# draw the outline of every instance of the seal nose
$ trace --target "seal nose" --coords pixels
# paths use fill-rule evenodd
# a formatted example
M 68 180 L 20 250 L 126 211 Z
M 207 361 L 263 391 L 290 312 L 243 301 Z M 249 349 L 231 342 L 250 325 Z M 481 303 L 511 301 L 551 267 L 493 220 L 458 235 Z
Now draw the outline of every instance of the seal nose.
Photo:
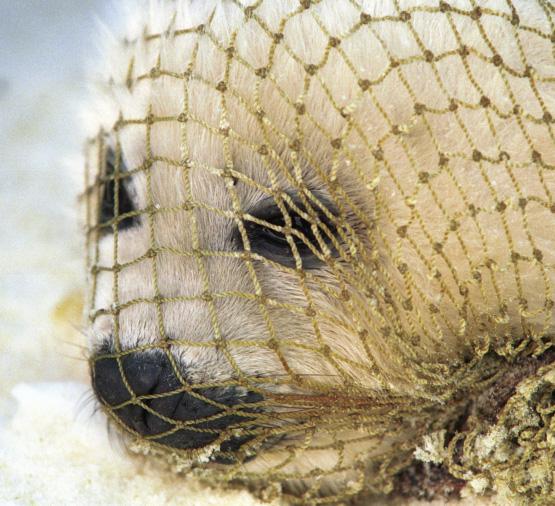
M 196 389 L 185 391 L 169 359 L 164 353 L 144 352 L 133 352 L 120 357 L 119 361 L 111 356 L 93 358 L 92 373 L 92 383 L 96 394 L 103 403 L 111 407 L 115 416 L 128 428 L 161 444 L 176 448 L 199 448 L 214 442 L 225 429 L 242 426 L 252 418 L 244 414 L 258 411 L 257 407 L 242 406 L 262 400 L 262 395 L 233 387 L 219 387 Z M 251 437 L 234 436 L 221 445 L 222 450 L 227 451 L 236 449 Z M 240 405 L 241 414 L 228 414 L 226 408 Z M 188 422 L 185 429 L 178 426 L 183 422 Z
M 133 353 L 122 357 L 119 365 L 116 358 L 99 359 L 95 363 L 93 371 L 93 387 L 101 399 L 111 406 L 123 403 L 130 398 L 130 393 L 123 380 L 124 375 L 131 391 L 137 396 L 150 394 L 158 385 L 163 375 L 164 364 L 160 357 L 154 354 L 138 353 Z

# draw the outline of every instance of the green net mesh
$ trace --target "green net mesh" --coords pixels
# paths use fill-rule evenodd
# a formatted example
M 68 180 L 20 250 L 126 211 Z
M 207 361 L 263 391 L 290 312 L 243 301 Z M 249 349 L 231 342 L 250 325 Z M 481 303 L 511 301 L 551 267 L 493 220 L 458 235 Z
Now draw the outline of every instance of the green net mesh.
M 547 503 L 554 493 L 555 424 L 553 355 L 555 256 L 555 5 L 549 1 L 508 1 L 223 0 L 154 2 L 134 13 L 125 39 L 110 42 L 102 93 L 94 108 L 100 131 L 87 145 L 85 194 L 92 377 L 98 387 L 110 366 L 119 388 L 98 397 L 111 420 L 122 429 L 131 447 L 161 457 L 179 469 L 225 483 L 246 483 L 264 499 L 284 495 L 293 503 L 330 503 L 391 492 L 434 496 L 429 473 L 443 473 L 434 486 L 456 492 L 467 482 L 476 493 L 497 492 L 502 498 Z M 151 362 L 164 366 L 163 388 L 144 387 Z

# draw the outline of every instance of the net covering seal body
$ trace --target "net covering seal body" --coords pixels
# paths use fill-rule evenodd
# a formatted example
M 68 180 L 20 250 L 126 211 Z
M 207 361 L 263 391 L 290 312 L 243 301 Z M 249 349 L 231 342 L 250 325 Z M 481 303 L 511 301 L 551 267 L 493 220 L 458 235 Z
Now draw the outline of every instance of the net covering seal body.
M 124 35 L 106 36 L 104 62 L 99 68 L 99 85 L 89 107 L 93 133 L 86 146 L 85 191 L 91 377 L 99 401 L 131 446 L 209 479 L 248 485 L 266 499 L 282 494 L 293 503 L 332 503 L 386 493 L 435 494 L 434 487 L 422 484 L 432 471 L 442 475 L 443 488 L 456 494 L 467 482 L 474 491 L 541 504 L 554 496 L 553 361 L 555 258 L 555 7 L 549 0 L 393 0 L 387 1 L 339 0 L 167 0 L 130 5 Z

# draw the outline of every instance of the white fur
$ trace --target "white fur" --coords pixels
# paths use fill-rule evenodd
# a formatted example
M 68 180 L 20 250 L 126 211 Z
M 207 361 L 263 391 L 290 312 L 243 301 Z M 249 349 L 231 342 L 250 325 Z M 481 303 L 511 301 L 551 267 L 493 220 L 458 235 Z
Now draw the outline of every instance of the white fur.
M 234 224 L 234 204 L 221 173 L 226 166 L 268 188 L 273 184 L 283 190 L 292 188 L 287 172 L 329 195 L 330 191 L 316 170 L 335 175 L 350 207 L 344 240 L 357 261 L 341 263 L 338 272 L 325 266 L 307 277 L 306 287 L 318 312 L 318 329 L 303 311 L 308 302 L 296 274 L 256 261 L 252 264 L 259 287 L 244 260 L 216 256 L 204 259 L 205 281 L 199 263 L 192 256 L 160 253 L 156 262 L 158 290 L 166 297 L 200 295 L 208 285 L 212 293 L 244 292 L 252 298 L 228 296 L 216 299 L 217 323 L 212 322 L 206 303 L 198 300 L 164 304 L 162 330 L 153 304 L 138 303 L 121 311 L 120 344 L 123 350 L 160 341 L 161 332 L 177 342 L 171 349 L 195 381 L 215 381 L 231 377 L 235 366 L 247 375 L 281 376 L 286 373 L 275 352 L 260 344 L 276 334 L 289 367 L 298 374 L 317 375 L 311 384 L 332 390 L 349 381 L 360 393 L 394 392 L 434 398 L 420 375 L 419 363 L 449 364 L 486 336 L 493 341 L 509 336 L 552 334 L 554 310 L 544 304 L 553 297 L 555 249 L 555 215 L 543 203 L 552 203 L 555 179 L 553 170 L 543 170 L 543 182 L 531 158 L 532 148 L 541 153 L 545 164 L 555 165 L 553 126 L 529 120 L 555 111 L 554 64 L 550 41 L 522 31 L 520 54 L 509 22 L 484 14 L 479 22 L 508 67 L 522 73 L 527 63 L 534 69 L 543 109 L 527 79 L 515 77 L 471 54 L 467 61 L 475 83 L 469 80 L 458 55 L 447 55 L 435 63 L 439 81 L 426 61 L 409 62 L 390 72 L 381 83 L 362 94 L 359 79 L 377 80 L 388 68 L 390 60 L 423 55 L 419 43 L 436 55 L 458 50 L 461 42 L 490 59 L 494 54 L 469 16 L 452 15 L 462 40 L 456 39 L 444 15 L 417 12 L 411 18 L 418 42 L 403 23 L 383 22 L 343 38 L 360 16 L 356 1 L 325 0 L 289 21 L 268 77 L 260 83 L 252 70 L 266 65 L 270 41 L 254 18 L 246 22 L 241 9 L 231 1 L 155 1 L 130 11 L 125 36 L 131 43 L 108 37 L 100 76 L 105 85 L 91 107 L 91 134 L 102 128 L 120 141 L 127 168 L 138 168 L 148 156 L 144 125 L 125 126 L 118 134 L 111 131 L 117 118 L 140 119 L 149 114 L 177 118 L 187 101 L 191 117 L 184 127 L 176 119 L 153 125 L 151 154 L 177 161 L 188 159 L 192 165 L 190 183 L 195 200 L 224 213 L 196 210 L 198 246 L 188 213 L 157 213 L 154 218 L 155 244 L 187 253 L 196 247 L 212 252 L 231 249 L 227 237 Z M 158 161 L 151 179 L 153 204 L 163 209 L 180 205 L 188 198 L 182 169 Z M 155 295 L 153 262 L 146 258 L 119 273 L 119 304 Z M 151 243 L 149 227 L 143 226 L 119 234 L 117 261 L 122 265 L 143 255 Z M 215 85 L 224 77 L 226 56 L 206 38 L 174 32 L 205 23 L 224 49 L 235 36 L 236 55 L 229 73 L 225 107 Z M 129 90 L 126 84 L 131 58 L 134 79 L 158 67 L 178 74 L 185 71 L 199 39 L 194 78 L 186 81 L 165 77 L 142 79 Z M 275 32 L 279 20 L 299 6 L 297 0 L 264 1 L 255 13 Z M 514 1 L 522 24 L 550 34 L 546 13 L 536 2 Z M 327 65 L 312 79 L 308 93 L 303 93 L 305 71 L 297 61 L 319 63 L 330 35 L 343 39 L 338 51 L 332 48 Z M 284 471 L 303 471 L 335 465 L 337 453 L 314 453 L 288 463 Z M 107 309 L 114 303 L 112 273 L 102 273 L 92 310 Z M 367 431 L 348 430 L 339 438 L 348 442 L 345 458 L 353 459 L 365 448 L 376 450 L 371 437 L 360 443 L 355 439 Z M 245 210 L 269 195 L 259 188 L 240 182 L 235 190 Z M 288 146 L 296 138 L 293 104 L 303 102 L 307 108 L 299 123 L 304 136 L 301 155 L 295 158 Z M 359 6 L 373 17 L 399 14 L 393 1 L 358 1 Z M 458 101 L 459 124 L 452 113 L 416 116 L 411 92 L 431 110 L 447 109 L 450 97 Z M 92 348 L 113 333 L 112 316 L 100 316 L 91 328 Z M 133 178 L 133 190 L 138 208 L 149 206 L 146 177 L 141 173 Z M 110 268 L 114 262 L 113 238 L 101 240 L 99 264 Z M 217 332 L 225 338 L 236 366 L 212 347 L 197 344 L 212 342 Z M 509 163 L 476 163 L 470 159 L 474 149 L 493 159 L 504 150 L 510 157 Z M 394 311 L 384 303 L 387 291 L 398 303 L 410 299 L 413 311 Z M 282 458 L 276 454 L 255 459 L 248 469 L 265 469 Z M 451 219 L 459 220 L 458 232 L 449 234 L 440 254 L 431 245 L 442 241 Z M 512 116 L 512 93 L 524 110 L 523 129 Z M 496 0 L 476 4 L 511 15 L 506 1 Z M 518 276 L 509 256 L 509 245 L 529 260 L 518 262 Z M 481 210 L 477 222 L 470 217 L 462 195 Z M 527 197 L 528 237 L 517 199 Z M 272 301 L 264 314 L 254 296 L 259 291 Z M 398 237 L 397 228 L 409 222 L 414 205 L 408 241 Z M 437 167 L 438 150 L 449 155 L 449 171 Z M 424 5 L 425 1 L 402 1 L 399 10 Z M 222 128 L 232 131 L 228 152 L 220 133 Z M 323 341 L 335 355 L 332 361 L 319 351 Z M 431 174 L 430 189 L 418 179 L 423 170 Z M 343 149 L 335 153 L 329 140 L 341 137 Z M 458 0 L 450 3 L 470 11 L 475 3 Z M 257 151 L 260 144 L 268 144 L 270 154 L 265 160 Z M 372 155 L 380 144 L 385 154 L 385 164 Z M 543 252 L 543 264 L 533 260 L 534 247 Z M 481 95 L 489 97 L 494 107 L 480 107 Z M 146 41 L 145 34 L 166 33 L 158 40 Z M 267 117 L 260 123 L 254 113 L 260 107 Z M 348 302 L 338 298 L 343 289 L 351 294 Z M 366 346 L 357 334 L 364 329 L 368 334 Z M 403 263 L 409 267 L 405 278 L 397 267 Z M 528 299 L 528 308 L 519 307 L 519 296 Z M 503 214 L 495 210 L 501 201 L 508 207 Z M 356 129 L 339 112 L 348 111 Z M 468 290 L 467 303 L 460 291 L 461 287 Z M 403 133 L 390 134 L 395 124 Z M 332 106 L 324 86 L 337 103 Z M 361 291 L 362 280 L 371 291 Z M 287 385 L 275 390 L 294 391 Z

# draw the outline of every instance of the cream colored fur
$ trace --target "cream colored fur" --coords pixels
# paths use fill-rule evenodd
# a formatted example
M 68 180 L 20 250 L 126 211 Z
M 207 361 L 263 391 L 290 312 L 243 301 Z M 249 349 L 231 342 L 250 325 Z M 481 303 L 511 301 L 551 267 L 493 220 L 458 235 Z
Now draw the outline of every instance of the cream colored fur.
M 438 145 L 434 145 L 422 117 L 414 114 L 414 98 L 433 110 L 450 106 L 442 87 L 461 103 L 477 104 L 485 94 L 501 113 L 511 113 L 511 93 L 530 114 L 541 118 L 542 110 L 526 80 L 507 77 L 510 91 L 497 68 L 472 59 L 471 69 L 477 86 L 469 81 L 459 59 L 437 61 L 439 82 L 427 62 L 415 62 L 395 71 L 369 93 L 361 95 L 359 79 L 375 80 L 385 71 L 391 58 L 421 54 L 421 49 L 405 27 L 390 23 L 373 24 L 373 34 L 362 30 L 339 46 L 357 71 L 356 77 L 336 50 L 303 96 L 304 70 L 283 46 L 307 63 L 318 63 L 329 36 L 340 37 L 360 16 L 350 0 L 326 0 L 289 22 L 269 78 L 258 87 L 256 74 L 234 61 L 228 73 L 227 111 L 222 106 L 220 92 L 196 79 L 189 82 L 184 96 L 184 82 L 166 77 L 143 79 L 130 90 L 125 86 L 131 57 L 135 76 L 146 74 L 158 66 L 176 73 L 185 72 L 197 39 L 193 36 L 172 37 L 172 31 L 207 23 L 224 49 L 235 35 L 236 54 L 254 68 L 264 68 L 270 42 L 252 19 L 247 22 L 237 6 L 226 0 L 149 2 L 148 6 L 129 9 L 124 37 L 138 43 L 126 45 L 106 33 L 105 61 L 100 68 L 101 89 L 90 109 L 91 135 L 101 128 L 109 132 L 120 113 L 125 119 L 158 116 L 178 117 L 186 100 L 195 119 L 184 128 L 176 120 L 153 125 L 151 148 L 156 156 L 192 161 L 191 188 L 196 200 L 227 213 L 226 217 L 200 208 L 195 213 L 199 238 L 195 239 L 186 213 L 157 213 L 153 223 L 156 244 L 182 251 L 230 249 L 229 232 L 235 225 L 233 204 L 221 173 L 227 164 L 267 188 L 273 183 L 283 191 L 293 187 L 284 176 L 283 166 L 325 194 L 329 192 L 314 167 L 336 172 L 339 186 L 360 214 L 348 214 L 348 228 L 361 232 L 352 242 L 364 274 L 342 263 L 343 280 L 324 265 L 306 283 L 318 313 L 321 338 L 341 358 L 339 364 L 306 349 L 319 347 L 310 317 L 300 310 L 307 302 L 296 275 L 257 261 L 253 263 L 263 295 L 284 305 L 269 306 L 269 315 L 290 369 L 325 386 L 341 386 L 347 377 L 362 392 L 386 391 L 432 397 L 399 359 L 399 350 L 405 350 L 407 337 L 414 334 L 420 341 L 414 352 L 421 361 L 456 361 L 485 334 L 493 339 L 530 333 L 553 333 L 553 309 L 541 306 L 555 284 L 555 272 L 531 261 L 518 264 L 521 286 L 517 287 L 507 244 L 524 255 L 533 255 L 518 204 L 518 198 L 536 196 L 547 201 L 546 189 L 555 191 L 555 173 L 546 172 L 543 180 L 523 169 L 532 157 L 523 132 L 516 121 L 504 121 L 480 108 L 458 110 L 466 134 L 452 116 L 427 115 Z M 205 304 L 198 301 L 167 304 L 163 307 L 164 330 L 175 342 L 172 351 L 195 382 L 227 380 L 234 372 L 225 356 L 211 348 L 186 345 L 214 339 L 213 324 Z M 263 342 L 271 337 L 257 301 L 230 296 L 216 301 L 218 327 L 227 341 Z M 198 295 L 205 289 L 195 258 L 163 252 L 157 258 L 158 287 L 165 297 Z M 154 305 L 138 303 L 120 313 L 120 340 L 124 350 L 161 339 Z M 207 281 L 213 292 L 257 292 L 243 260 L 213 256 L 206 259 Z M 238 367 L 247 375 L 281 376 L 285 373 L 274 351 L 262 346 L 229 347 Z M 168 166 L 152 173 L 152 205 L 164 208 L 182 204 L 186 198 L 182 169 Z M 530 201 L 527 216 L 534 247 L 542 251 L 544 265 L 552 266 L 555 258 L 554 214 Z M 121 271 L 119 278 L 119 303 L 154 296 L 152 265 L 145 260 Z M 423 45 L 437 55 L 461 46 L 446 22 L 431 23 L 425 15 L 413 15 L 412 23 Z M 523 71 L 523 58 L 506 28 L 497 18 L 484 16 L 481 23 L 508 66 Z M 127 168 L 139 167 L 147 157 L 144 124 L 124 128 L 119 138 Z M 226 55 L 203 39 L 198 49 L 196 72 L 212 84 L 222 80 Z M 147 225 L 119 233 L 117 261 L 122 264 L 143 255 L 151 242 Z M 540 76 L 554 76 L 555 69 L 543 42 L 530 36 L 524 43 L 526 60 Z M 470 150 L 466 135 L 486 158 L 504 150 L 516 166 L 512 181 L 502 164 L 485 164 L 486 172 L 459 155 Z M 257 12 L 274 31 L 276 21 L 298 6 L 297 0 L 264 1 Z M 386 296 L 378 287 L 388 287 L 395 297 L 410 299 L 414 310 L 399 323 L 389 311 L 377 311 Z M 528 134 L 546 164 L 555 164 L 555 154 L 545 126 L 530 126 Z M 492 55 L 472 20 L 460 17 L 456 23 L 465 45 Z M 333 466 L 336 454 L 315 453 L 288 464 L 287 470 Z M 296 138 L 294 109 L 288 102 L 306 104 L 301 127 L 305 136 L 300 157 L 294 159 L 288 146 Z M 533 2 L 515 1 L 524 23 L 544 27 L 545 13 Z M 103 273 L 93 310 L 109 308 L 113 302 L 112 273 Z M 89 331 L 92 349 L 113 333 L 112 317 L 102 316 Z M 240 181 L 235 189 L 245 210 L 268 195 Z M 371 16 L 398 15 L 393 1 L 358 1 Z M 409 234 L 413 243 L 401 239 L 396 230 L 410 218 L 406 200 L 413 198 L 418 215 Z M 440 254 L 432 249 L 427 234 L 439 243 L 450 222 L 446 216 L 459 220 L 458 238 L 451 233 Z M 133 194 L 138 208 L 148 207 L 145 175 L 133 177 Z M 102 238 L 100 264 L 110 267 L 114 260 L 113 237 Z M 481 232 L 469 217 L 461 193 L 482 210 Z M 375 158 L 373 150 L 395 125 L 403 131 L 383 142 L 386 164 Z M 451 172 L 435 176 L 437 151 L 449 154 Z M 356 132 L 327 98 L 325 87 L 362 130 Z M 545 109 L 555 111 L 553 81 L 542 89 Z M 280 458 L 261 456 L 248 464 L 250 470 L 264 469 Z M 361 293 L 348 279 L 365 274 L 372 292 Z M 404 263 L 419 292 L 410 293 L 397 265 Z M 468 291 L 467 318 L 460 318 L 461 282 Z M 499 11 L 509 11 L 504 0 L 477 3 Z M 255 98 L 266 112 L 264 127 L 255 119 Z M 419 172 L 430 172 L 433 192 L 421 186 Z M 144 33 L 169 33 L 156 43 L 142 41 Z M 231 130 L 230 152 L 225 152 L 220 131 Z M 359 336 L 360 331 L 367 331 L 371 362 Z M 341 138 L 345 148 L 337 153 L 328 139 Z M 347 460 L 362 449 L 358 442 L 347 448 Z M 256 151 L 261 144 L 269 144 L 269 156 L 264 158 Z M 501 301 L 497 298 L 488 261 L 493 267 Z M 502 219 L 495 209 L 500 201 L 508 206 Z M 457 0 L 449 3 L 471 10 L 471 2 Z M 346 288 L 349 303 L 335 296 Z M 483 283 L 471 282 L 475 271 L 480 272 Z M 519 296 L 528 299 L 528 308 L 519 307 Z M 273 388 L 286 393 L 293 389 L 287 385 Z M 385 330 L 405 328 L 405 336 Z M 341 437 L 346 441 L 358 435 L 351 431 Z M 401 8 L 424 3 L 406 0 Z M 496 125 L 495 136 L 488 121 Z

